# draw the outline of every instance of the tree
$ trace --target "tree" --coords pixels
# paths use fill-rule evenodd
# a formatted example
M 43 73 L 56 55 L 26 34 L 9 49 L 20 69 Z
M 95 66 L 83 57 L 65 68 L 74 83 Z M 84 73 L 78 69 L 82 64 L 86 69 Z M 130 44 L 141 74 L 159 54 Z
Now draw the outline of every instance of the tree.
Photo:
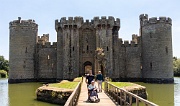
M 173 66 L 174 76 L 180 76 L 180 59 L 176 58 L 178 57 L 173 57 Z
M 5 70 L 7 73 L 9 70 L 9 61 L 4 58 L 4 56 L 0 56 L 0 70 Z

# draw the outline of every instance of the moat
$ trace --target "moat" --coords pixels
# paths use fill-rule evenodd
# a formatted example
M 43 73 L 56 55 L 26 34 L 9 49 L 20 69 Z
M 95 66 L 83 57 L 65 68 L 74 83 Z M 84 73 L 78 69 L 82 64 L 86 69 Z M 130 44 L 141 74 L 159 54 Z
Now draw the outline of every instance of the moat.
M 35 101 L 35 90 L 43 84 L 39 83 L 28 83 L 12 84 L 8 84 L 8 80 L 6 79 L 0 79 L 0 95 L 1 106 L 57 106 L 59 105 L 55 105 L 37 101 L 36 99 Z M 180 77 L 175 77 L 175 84 L 157 84 L 141 83 L 137 83 L 145 86 L 146 86 L 148 94 L 148 100 L 153 102 L 159 105 L 160 106 L 180 106 Z

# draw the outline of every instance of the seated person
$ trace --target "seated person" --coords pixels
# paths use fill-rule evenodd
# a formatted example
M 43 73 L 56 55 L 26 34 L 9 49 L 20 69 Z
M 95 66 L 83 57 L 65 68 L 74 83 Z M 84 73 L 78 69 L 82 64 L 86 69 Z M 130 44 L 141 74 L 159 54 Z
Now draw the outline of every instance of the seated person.
M 97 93 L 97 88 L 95 84 L 95 83 L 94 79 L 88 87 L 88 99 L 90 97 L 90 93 L 93 91 L 96 91 Z

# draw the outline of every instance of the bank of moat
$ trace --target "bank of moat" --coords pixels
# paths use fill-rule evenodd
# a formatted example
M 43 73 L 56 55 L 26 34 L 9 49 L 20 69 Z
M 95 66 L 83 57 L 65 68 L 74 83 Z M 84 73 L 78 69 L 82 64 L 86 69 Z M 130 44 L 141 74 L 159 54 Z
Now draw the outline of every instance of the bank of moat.
M 98 71 L 103 69 L 101 68 L 95 55 L 95 50 L 98 48 L 102 48 L 104 51 L 106 60 L 104 69 L 102 73 L 111 78 L 115 80 L 124 80 L 122 81 L 132 80 L 150 82 L 160 82 L 169 83 L 174 81 L 173 77 L 172 62 L 172 22 L 171 18 L 163 17 L 155 18 L 157 17 L 149 18 L 147 14 L 142 14 L 139 16 L 140 24 L 140 31 L 139 35 L 133 33 L 131 41 L 124 41 L 119 37 L 120 23 L 120 19 L 110 16 L 107 18 L 104 16 L 100 17 L 95 17 L 91 20 L 84 20 L 83 17 L 68 17 L 67 20 L 64 16 L 59 20 L 55 20 L 55 29 L 57 33 L 57 42 L 49 43 L 49 34 L 43 34 L 43 36 L 38 36 L 38 24 L 33 20 L 21 20 L 20 16 L 17 21 L 15 20 L 9 23 L 10 37 L 10 42 L 9 61 L 10 59 L 9 83 L 28 81 L 50 80 L 52 81 L 66 79 L 72 79 L 78 76 L 84 75 L 88 70 L 92 70 L 95 75 Z

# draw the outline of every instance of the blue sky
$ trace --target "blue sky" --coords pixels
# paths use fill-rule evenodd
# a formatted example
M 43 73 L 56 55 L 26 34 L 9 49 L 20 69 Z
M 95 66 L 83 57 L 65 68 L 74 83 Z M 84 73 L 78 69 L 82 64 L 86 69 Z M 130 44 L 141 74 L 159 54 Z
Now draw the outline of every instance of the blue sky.
M 39 26 L 38 35 L 49 33 L 51 42 L 56 42 L 56 32 L 54 26 L 56 19 L 60 19 L 62 17 L 77 16 L 81 16 L 85 19 L 93 19 L 94 16 L 113 16 L 121 19 L 121 27 L 119 32 L 119 36 L 125 40 L 131 40 L 131 34 L 139 34 L 139 14 L 145 13 L 149 15 L 149 17 L 155 17 L 164 16 L 172 18 L 173 24 L 172 28 L 173 40 L 173 55 L 179 57 L 180 57 L 180 49 L 179 51 L 180 45 L 180 11 L 179 13 L 180 8 L 179 3 L 180 5 L 180 0 L 171 0 L 173 1 L 167 0 L 1 0 L 0 3 L 0 55 L 4 55 L 6 59 L 9 59 L 9 22 L 15 20 L 20 16 L 23 20 L 30 19 L 34 19 Z

